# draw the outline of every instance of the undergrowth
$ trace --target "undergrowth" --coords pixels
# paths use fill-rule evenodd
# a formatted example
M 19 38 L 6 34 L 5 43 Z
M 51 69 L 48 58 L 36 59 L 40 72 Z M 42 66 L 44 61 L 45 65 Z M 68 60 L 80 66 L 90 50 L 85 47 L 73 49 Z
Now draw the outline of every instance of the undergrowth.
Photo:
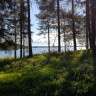
M 91 51 L 89 50 L 85 51 L 68 52 L 64 53 L 57 53 L 43 54 L 35 56 L 31 58 L 26 58 L 14 60 L 13 58 L 4 58 L 0 59 L 0 96 L 96 96 L 96 75 L 95 77 L 96 71 L 96 60 L 91 57 Z

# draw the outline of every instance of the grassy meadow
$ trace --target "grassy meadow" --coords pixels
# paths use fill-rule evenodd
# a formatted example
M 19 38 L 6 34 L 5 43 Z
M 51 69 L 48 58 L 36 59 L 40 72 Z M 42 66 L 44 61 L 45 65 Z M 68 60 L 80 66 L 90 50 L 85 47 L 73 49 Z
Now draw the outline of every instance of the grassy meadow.
M 13 58 L 1 58 L 0 61 L 0 96 L 96 96 L 96 60 L 92 58 L 90 49 L 86 51 L 67 52 L 65 53 L 51 53 L 49 54 L 47 53 L 35 56 L 31 57 L 33 58 L 28 58 L 18 59 L 14 60 Z

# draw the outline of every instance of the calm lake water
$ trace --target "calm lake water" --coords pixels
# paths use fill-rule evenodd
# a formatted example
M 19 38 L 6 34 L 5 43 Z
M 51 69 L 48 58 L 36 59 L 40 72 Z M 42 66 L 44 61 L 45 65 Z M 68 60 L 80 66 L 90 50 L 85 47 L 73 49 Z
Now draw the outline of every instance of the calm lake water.
M 33 54 L 38 54 L 47 53 L 48 51 L 48 47 L 46 46 L 33 46 L 32 50 L 33 52 Z M 0 57 L 14 57 L 14 50 L 8 51 L 10 50 L 1 50 L 0 53 Z M 50 51 L 51 49 L 51 52 L 57 51 L 58 49 L 58 47 L 57 46 L 53 47 L 51 45 Z M 84 50 L 86 48 L 84 47 L 77 47 L 77 50 Z M 67 47 L 67 51 L 72 51 L 73 49 L 73 47 Z M 17 57 L 20 57 L 20 49 L 18 49 L 17 52 Z M 28 49 L 25 49 L 25 55 L 28 56 Z M 64 46 L 62 46 L 61 49 L 62 52 L 66 51 L 65 50 Z

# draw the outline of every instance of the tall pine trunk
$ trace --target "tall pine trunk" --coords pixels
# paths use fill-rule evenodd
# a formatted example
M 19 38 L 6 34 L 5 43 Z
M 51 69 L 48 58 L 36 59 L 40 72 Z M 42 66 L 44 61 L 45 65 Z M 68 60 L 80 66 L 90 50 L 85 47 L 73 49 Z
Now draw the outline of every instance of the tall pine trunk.
M 90 0 L 86 0 L 86 49 L 88 49 L 88 44 L 90 45 L 90 49 L 92 49 L 92 37 L 91 24 L 90 26 L 91 22 L 90 24 L 91 19 L 90 16 L 91 18 L 90 13 L 90 8 L 89 3 L 90 5 Z M 89 43 L 88 42 L 89 40 Z
M 23 57 L 25 57 L 25 41 L 23 36 Z
M 96 1 L 92 0 L 91 1 L 91 22 L 92 34 L 92 53 L 94 58 L 96 58 L 96 54 L 95 43 L 95 37 L 96 33 L 95 30 L 96 32 L 95 27 L 95 3 Z
M 64 29 L 63 28 L 64 34 L 64 49 L 66 53 L 66 33 Z M 65 19 L 64 21 L 64 27 L 65 25 Z
M 57 11 L 58 23 L 58 52 L 61 52 L 60 39 L 60 9 L 59 4 L 59 0 L 57 0 Z
M 16 35 L 17 37 L 16 30 L 16 23 L 15 10 L 15 1 L 14 4 L 14 31 L 15 37 L 15 42 L 14 53 L 14 57 L 16 60 L 17 54 L 16 55 L 17 46 L 17 40 L 16 39 L 17 39 Z
M 32 48 L 31 37 L 30 24 L 30 2 L 31 1 L 27 0 L 28 6 L 28 35 L 29 47 L 29 57 L 33 56 L 32 55 Z
M 89 43 L 90 45 L 90 49 L 92 49 L 92 34 L 91 25 L 91 21 L 90 8 L 89 4 L 90 6 L 90 0 L 86 0 L 86 31 L 87 31 L 89 32 L 85 34 L 87 35 L 88 34 Z M 86 38 L 86 43 L 87 41 L 87 36 Z
M 23 57 L 25 57 L 25 39 L 24 28 L 24 21 L 23 23 Z
M 49 24 L 48 25 L 48 51 L 50 54 L 50 35 Z
M 17 39 L 16 41 L 17 37 L 16 34 L 17 36 L 16 31 L 16 24 L 15 26 L 14 32 L 15 34 L 15 46 L 14 57 L 16 60 L 17 56 L 16 52 L 17 48 Z
M 65 44 L 64 49 L 66 53 L 66 43 L 65 36 L 66 38 L 65 34 L 65 30 L 64 33 L 64 46 Z
M 72 26 L 73 36 L 73 40 L 74 48 L 74 52 L 76 49 L 76 35 L 75 26 L 74 13 L 74 0 L 72 0 Z
M 21 15 L 23 15 L 22 12 L 23 11 L 22 8 L 22 4 L 23 4 L 22 0 L 20 0 L 20 58 L 22 58 L 22 26 L 23 28 L 22 23 L 23 19 L 22 21 L 23 16 Z
M 89 23 L 89 0 L 86 0 L 86 49 L 88 49 L 88 37 L 89 33 L 88 35 L 89 31 L 89 27 L 88 29 L 89 25 L 88 27 Z

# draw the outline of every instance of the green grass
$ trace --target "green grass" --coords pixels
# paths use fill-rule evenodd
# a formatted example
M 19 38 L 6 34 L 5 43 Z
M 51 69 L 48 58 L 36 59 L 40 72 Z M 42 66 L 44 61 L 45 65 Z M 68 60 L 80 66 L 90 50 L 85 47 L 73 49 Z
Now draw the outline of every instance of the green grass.
M 89 50 L 85 51 L 80 51 L 72 52 L 60 53 L 62 54 L 56 53 L 44 54 L 35 56 L 32 58 L 27 58 L 14 60 L 13 58 L 4 58 L 0 59 L 0 96 L 96 96 L 96 60 L 91 57 L 91 51 Z

